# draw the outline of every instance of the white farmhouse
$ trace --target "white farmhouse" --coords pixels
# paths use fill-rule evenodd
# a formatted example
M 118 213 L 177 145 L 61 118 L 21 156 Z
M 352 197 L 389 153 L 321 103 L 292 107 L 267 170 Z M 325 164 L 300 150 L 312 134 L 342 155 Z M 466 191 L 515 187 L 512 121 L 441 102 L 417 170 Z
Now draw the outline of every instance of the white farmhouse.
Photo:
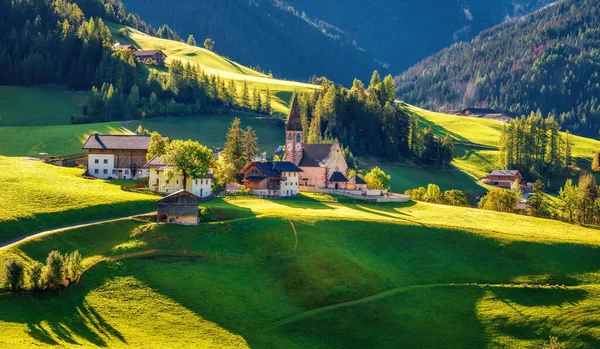
M 183 176 L 179 175 L 174 175 L 169 179 L 167 175 L 167 170 L 173 166 L 163 161 L 160 156 L 156 156 L 143 166 L 145 171 L 149 171 L 149 188 L 154 192 L 162 194 L 170 194 L 178 191 L 184 189 L 196 196 L 200 198 L 205 198 L 213 194 L 211 188 L 213 175 L 213 171 L 211 168 L 208 174 L 200 178 L 187 178 L 186 188 L 183 188 Z
M 150 136 L 138 135 L 103 135 L 96 133 L 89 136 L 82 148 L 88 152 L 88 174 L 97 178 L 108 179 L 138 179 L 149 176 L 149 171 L 143 168 L 146 161 L 146 156 L 150 142 Z

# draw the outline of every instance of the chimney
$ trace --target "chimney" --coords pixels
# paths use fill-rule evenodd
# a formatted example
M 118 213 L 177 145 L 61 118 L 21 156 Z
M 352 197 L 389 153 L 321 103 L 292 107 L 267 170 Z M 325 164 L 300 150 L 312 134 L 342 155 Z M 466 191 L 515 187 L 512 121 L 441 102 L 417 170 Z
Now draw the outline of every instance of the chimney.
M 99 134 L 97 133 L 95 133 L 94 136 L 97 141 L 99 138 Z

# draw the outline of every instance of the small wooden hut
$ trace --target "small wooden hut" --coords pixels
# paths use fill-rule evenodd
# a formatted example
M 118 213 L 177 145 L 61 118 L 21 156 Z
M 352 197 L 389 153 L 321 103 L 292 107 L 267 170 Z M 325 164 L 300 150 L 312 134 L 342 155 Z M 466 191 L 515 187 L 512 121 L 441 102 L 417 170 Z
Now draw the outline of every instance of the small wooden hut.
M 171 194 L 157 201 L 157 210 L 158 208 L 157 222 L 162 223 L 168 223 L 186 225 L 197 225 L 199 222 L 199 214 L 198 205 L 201 199 L 188 191 L 182 189 Z

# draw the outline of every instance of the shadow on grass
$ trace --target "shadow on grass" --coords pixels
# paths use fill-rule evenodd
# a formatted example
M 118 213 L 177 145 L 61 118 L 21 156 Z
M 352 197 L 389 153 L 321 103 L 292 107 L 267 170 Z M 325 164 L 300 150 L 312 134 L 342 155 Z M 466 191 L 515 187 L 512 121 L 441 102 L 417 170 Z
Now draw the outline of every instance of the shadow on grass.
M 26 217 L 13 221 L 8 221 L 0 223 L 0 245 L 7 243 L 13 240 L 29 236 L 42 231 L 62 228 L 74 225 L 109 219 L 150 212 L 157 209 L 155 201 L 134 201 L 114 204 L 100 205 L 89 207 L 82 209 L 74 209 L 58 212 L 37 214 L 30 217 Z
M 102 347 L 108 347 L 107 339 L 115 339 L 126 344 L 126 340 L 122 334 L 102 317 L 85 299 L 88 293 L 104 284 L 108 279 L 107 274 L 95 272 L 84 275 L 81 283 L 63 291 L 59 296 L 58 291 L 54 291 L 50 294 L 41 291 L 37 296 L 31 295 L 22 296 L 20 295 L 0 297 L 0 317 L 1 321 L 27 324 L 27 333 L 35 340 L 45 344 L 54 345 L 60 345 L 58 341 L 76 345 L 81 345 L 85 346 L 91 344 Z

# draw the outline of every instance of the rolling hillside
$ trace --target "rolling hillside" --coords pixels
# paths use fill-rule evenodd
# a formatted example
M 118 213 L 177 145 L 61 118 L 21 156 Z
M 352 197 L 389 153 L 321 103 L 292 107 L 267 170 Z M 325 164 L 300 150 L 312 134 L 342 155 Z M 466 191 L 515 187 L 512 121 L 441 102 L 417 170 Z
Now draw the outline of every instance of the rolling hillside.
M 303 201 L 271 201 L 248 198 L 229 198 L 208 203 L 211 214 L 230 221 L 202 224 L 195 228 L 127 221 L 68 231 L 24 243 L 0 253 L 0 259 L 13 258 L 43 261 L 50 250 L 80 251 L 89 270 L 61 296 L 0 296 L 0 333 L 0 345 L 15 347 L 42 346 L 130 347 L 150 343 L 167 349 L 183 346 L 253 348 L 360 348 L 371 347 L 468 348 L 479 347 L 540 348 L 554 335 L 565 347 L 594 348 L 600 345 L 600 337 L 592 324 L 599 319 L 600 290 L 597 231 L 592 229 L 529 217 L 429 204 L 383 205 L 336 203 L 323 196 L 309 196 Z M 522 287 L 523 283 L 562 285 L 566 287 Z

